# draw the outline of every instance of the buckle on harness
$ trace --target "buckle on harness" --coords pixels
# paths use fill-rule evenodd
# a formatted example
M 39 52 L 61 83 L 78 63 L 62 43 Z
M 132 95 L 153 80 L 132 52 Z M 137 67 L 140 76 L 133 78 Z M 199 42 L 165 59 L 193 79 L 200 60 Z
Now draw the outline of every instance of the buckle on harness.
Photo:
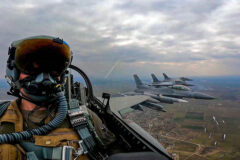
M 75 153 L 73 154 L 76 158 L 77 157 L 83 154 L 87 154 L 88 152 L 88 151 L 84 149 L 83 145 L 83 141 L 81 140 L 79 141 L 78 142 L 79 147 L 76 151 L 75 149 Z
M 62 158 L 60 159 L 64 160 L 68 160 L 66 159 L 71 160 L 72 158 L 72 151 L 76 149 L 75 148 L 71 146 L 63 146 L 62 151 Z
M 70 146 L 63 146 L 62 153 L 62 158 L 60 159 L 65 160 L 72 160 L 72 156 L 76 157 L 73 159 L 75 160 L 80 156 L 84 154 L 87 154 L 88 152 L 89 151 L 85 150 L 84 151 L 83 142 L 81 139 L 80 141 L 78 141 L 79 148 L 75 149 L 74 147 Z
M 73 127 L 79 126 L 85 124 L 87 124 L 87 120 L 84 115 L 84 111 L 79 108 L 75 109 L 73 109 L 68 111 L 68 114 L 70 118 L 70 121 Z

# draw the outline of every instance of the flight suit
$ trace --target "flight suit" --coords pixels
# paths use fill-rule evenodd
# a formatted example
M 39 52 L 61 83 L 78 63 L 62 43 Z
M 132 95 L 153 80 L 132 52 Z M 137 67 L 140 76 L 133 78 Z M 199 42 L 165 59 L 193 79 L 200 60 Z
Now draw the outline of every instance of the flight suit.
M 77 142 L 81 139 L 76 132 L 71 128 L 67 119 L 65 121 L 56 129 L 52 131 L 46 135 L 37 136 L 33 136 L 32 143 L 33 141 L 36 146 L 51 147 L 53 148 L 67 145 L 72 146 L 76 149 L 79 147 Z M 19 107 L 19 100 L 16 100 L 11 102 L 11 103 L 6 111 L 0 119 L 0 133 L 5 134 L 15 132 L 19 132 L 23 131 L 26 126 L 24 128 L 25 120 Z M 0 160 L 20 160 L 24 159 L 26 153 L 22 147 L 18 144 L 0 144 Z M 103 124 L 99 117 L 95 113 L 88 109 L 89 114 L 91 118 L 96 131 L 103 143 L 105 147 L 115 141 L 115 137 Z M 78 158 L 80 160 L 86 160 L 89 158 L 85 155 L 83 155 Z M 47 118 L 45 122 L 46 124 L 51 118 Z

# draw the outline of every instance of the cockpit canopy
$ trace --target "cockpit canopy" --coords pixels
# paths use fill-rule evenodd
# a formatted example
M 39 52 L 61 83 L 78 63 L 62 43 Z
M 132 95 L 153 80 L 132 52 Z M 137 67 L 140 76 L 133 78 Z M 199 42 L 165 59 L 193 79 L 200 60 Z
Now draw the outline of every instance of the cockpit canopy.
M 183 85 L 173 85 L 172 88 L 178 90 L 190 91 L 191 89 Z

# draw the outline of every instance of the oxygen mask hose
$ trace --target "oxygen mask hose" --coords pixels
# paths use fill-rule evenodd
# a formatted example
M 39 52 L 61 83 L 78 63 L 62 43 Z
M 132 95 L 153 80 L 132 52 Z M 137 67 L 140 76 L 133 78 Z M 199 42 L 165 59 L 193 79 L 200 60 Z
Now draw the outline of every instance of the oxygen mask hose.
M 7 143 L 17 143 L 23 140 L 27 140 L 33 137 L 33 135 L 44 135 L 48 133 L 58 127 L 64 120 L 67 114 L 67 102 L 63 92 L 59 92 L 55 94 L 57 94 L 57 98 L 58 108 L 57 113 L 54 119 L 49 122 L 49 123 L 42 126 L 38 128 L 30 130 L 19 132 L 7 134 L 1 134 L 0 137 L 0 144 Z

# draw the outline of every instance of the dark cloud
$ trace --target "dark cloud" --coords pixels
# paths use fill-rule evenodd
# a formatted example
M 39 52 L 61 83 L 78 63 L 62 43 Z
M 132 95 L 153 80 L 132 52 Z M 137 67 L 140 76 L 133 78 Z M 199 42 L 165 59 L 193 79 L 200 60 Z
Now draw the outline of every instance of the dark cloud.
M 202 0 L 196 1 L 184 0 L 180 1 L 176 0 L 146 1 L 141 0 L 135 1 L 126 0 L 118 1 L 105 0 L 101 1 L 90 0 L 86 1 L 71 0 L 39 1 L 28 0 L 20 1 L 15 0 L 11 1 L 4 0 L 0 2 L 0 14 L 2 15 L 0 23 L 0 42 L 1 46 L 0 51 L 1 56 L 0 63 L 2 68 L 5 68 L 8 47 L 12 41 L 29 36 L 42 34 L 63 37 L 70 45 L 74 53 L 74 63 L 82 65 L 93 75 L 95 70 L 102 74 L 106 73 L 106 70 L 119 60 L 126 65 L 134 64 L 138 68 L 139 64 L 150 63 L 178 63 L 187 65 L 192 64 L 196 65 L 206 61 L 215 60 L 216 66 L 218 60 L 231 59 L 240 59 L 239 54 L 239 46 L 240 24 L 238 23 L 240 14 L 240 5 L 238 1 L 230 0 Z M 155 68 L 147 65 L 142 69 L 147 72 Z M 126 68 L 120 66 L 122 75 Z M 163 68 L 167 70 L 172 69 L 170 65 Z M 201 70 L 201 74 L 208 74 L 207 71 Z M 1 70 L 1 77 L 3 77 L 5 71 Z M 201 69 L 199 66 L 199 73 Z

